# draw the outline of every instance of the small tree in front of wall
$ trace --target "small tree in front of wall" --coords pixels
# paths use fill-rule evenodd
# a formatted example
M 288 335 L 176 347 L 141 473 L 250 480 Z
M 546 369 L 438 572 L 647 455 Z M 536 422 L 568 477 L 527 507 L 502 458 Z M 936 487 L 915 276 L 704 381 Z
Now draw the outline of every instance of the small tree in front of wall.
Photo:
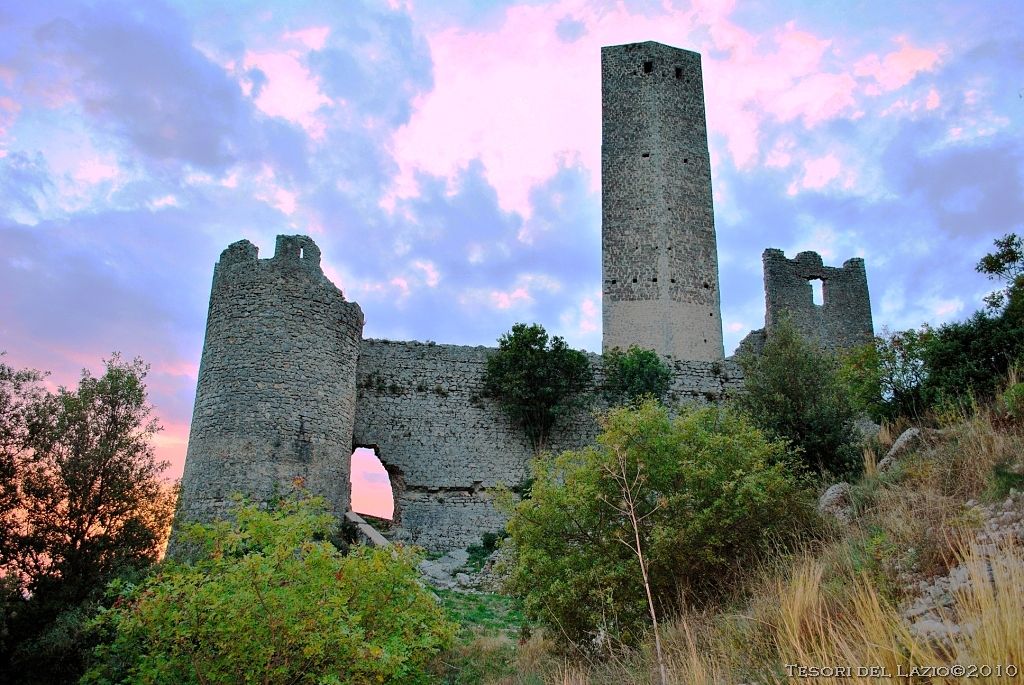
M 549 337 L 542 325 L 518 323 L 500 337 L 498 350 L 488 359 L 485 376 L 486 390 L 512 419 L 523 428 L 535 454 L 544 450 L 551 431 L 558 418 L 574 409 L 588 404 L 592 399 L 593 373 L 588 359 L 582 351 L 571 349 L 560 336 Z

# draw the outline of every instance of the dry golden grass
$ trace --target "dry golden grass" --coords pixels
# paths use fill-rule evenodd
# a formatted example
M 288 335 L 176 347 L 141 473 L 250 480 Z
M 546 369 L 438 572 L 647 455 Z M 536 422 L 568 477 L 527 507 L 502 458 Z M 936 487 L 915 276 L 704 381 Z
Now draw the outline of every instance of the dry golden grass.
M 948 617 L 969 631 L 969 637 L 954 645 L 950 661 L 963 664 L 1012 664 L 1020 667 L 1024 662 L 1024 548 L 1003 542 L 994 554 L 987 554 L 973 544 L 960 554 L 961 564 L 967 569 L 969 581 L 967 585 L 954 591 L 955 603 L 955 616 Z M 1021 674 L 1012 677 L 1004 673 L 1001 677 L 992 676 L 985 682 L 1002 683 L 1020 683 Z
M 913 633 L 890 602 L 878 593 L 869 577 L 856 575 L 849 566 L 839 570 L 847 582 L 840 594 L 827 590 L 828 563 L 807 554 L 795 560 L 788 577 L 775 578 L 771 596 L 754 597 L 752 612 L 684 616 L 667 624 L 664 637 L 671 681 L 683 685 L 720 685 L 752 681 L 777 684 L 800 682 L 827 685 L 879 683 L 882 679 L 856 667 L 879 667 L 891 675 L 926 668 L 959 664 L 970 665 L 1023 664 L 1024 655 L 1024 549 L 1008 545 L 988 557 L 973 545 L 960 553 L 958 559 L 969 569 L 970 585 L 955 591 L 956 606 L 946 619 L 971 628 L 961 642 L 947 646 L 935 645 Z M 536 636 L 524 651 L 517 667 L 518 676 L 490 682 L 511 685 L 542 682 L 553 685 L 608 685 L 626 683 L 641 685 L 654 682 L 655 665 L 651 655 L 640 652 L 599 664 L 567 663 L 553 658 L 550 645 Z M 844 666 L 851 666 L 850 673 L 799 678 L 796 666 Z M 909 678 L 898 682 L 935 684 L 961 682 L 959 678 Z M 1005 674 L 980 681 L 998 683 L 1021 682 Z M 750 661 L 765 663 L 751 671 Z
M 862 451 L 862 456 L 864 472 L 865 477 L 872 478 L 877 477 L 878 473 L 877 465 L 879 460 L 878 456 L 874 448 L 870 446 L 865 446 Z

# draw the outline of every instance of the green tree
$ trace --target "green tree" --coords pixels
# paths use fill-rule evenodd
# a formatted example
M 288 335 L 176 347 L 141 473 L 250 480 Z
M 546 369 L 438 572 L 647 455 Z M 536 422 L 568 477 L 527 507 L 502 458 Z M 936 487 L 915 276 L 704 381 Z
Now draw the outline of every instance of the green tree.
M 488 358 L 485 376 L 485 386 L 487 391 L 510 417 L 523 428 L 535 453 L 542 451 L 553 427 L 560 416 L 592 401 L 593 376 L 589 361 L 583 352 L 569 348 L 565 341 L 559 336 L 550 337 L 541 325 L 516 323 L 511 330 L 500 337 L 498 350 Z
M 991 397 L 1002 382 L 1012 366 L 1024 363 L 1024 240 L 1013 232 L 995 240 L 995 251 L 984 256 L 976 266 L 976 270 L 994 280 L 1004 282 L 1004 288 L 984 298 L 988 309 L 977 312 L 965 321 L 945 324 L 936 329 L 923 354 L 926 373 L 922 386 L 926 401 L 932 404 L 945 400 L 957 400 L 967 396 Z
M 0 656 L 0 665 L 18 682 L 71 682 L 81 673 L 84 644 L 83 619 L 96 604 L 106 583 L 120 574 L 134 574 L 153 563 L 161 554 L 173 511 L 175 490 L 160 477 L 167 464 L 156 462 L 150 440 L 159 428 L 151 418 L 144 385 L 146 366 L 139 360 L 125 362 L 114 354 L 99 378 L 84 370 L 77 389 L 62 388 L 52 394 L 39 387 L 40 373 L 0 367 L 0 431 L 4 474 L 2 531 L 0 535 L 0 573 L 6 580 L 2 620 L 8 636 Z
M 805 339 L 788 319 L 783 319 L 771 332 L 760 355 L 747 354 L 740 357 L 739 362 L 744 372 L 744 389 L 736 399 L 738 406 L 749 414 L 759 427 L 774 436 L 787 439 L 797 448 L 806 467 L 824 473 L 840 474 L 855 468 L 857 455 L 855 450 L 854 425 L 855 412 L 843 384 L 839 381 L 837 359 L 813 342 Z
M 0 563 L 6 564 L 5 549 L 9 555 L 17 541 L 15 535 L 21 526 L 18 513 L 20 500 L 19 483 L 19 467 L 27 450 L 29 426 L 35 422 L 35 415 L 44 404 L 45 392 L 40 384 L 44 377 L 42 373 L 29 369 L 17 370 L 0 362 Z
M 984 256 L 976 266 L 976 271 L 985 275 L 990 279 L 1004 282 L 1006 287 L 985 297 L 985 302 L 992 311 L 1003 311 L 1018 319 L 1024 318 L 1024 240 L 1013 232 L 995 240 L 996 250 Z
M 983 311 L 979 311 L 965 321 L 945 324 L 936 329 L 924 352 L 926 376 L 922 385 L 925 401 L 932 405 L 944 399 L 955 400 L 971 396 L 979 398 L 991 397 L 1006 377 L 1011 366 L 1024 362 L 1024 318 L 1018 319 L 1006 314 L 996 315 Z
M 604 394 L 609 403 L 615 405 L 635 403 L 645 396 L 651 396 L 662 402 L 669 389 L 671 381 L 671 371 L 667 364 L 654 351 L 631 346 L 625 353 L 619 348 L 614 348 L 604 354 L 605 385 Z
M 846 389 L 855 409 L 868 414 L 875 422 L 902 416 L 918 417 L 927 407 L 924 392 L 924 384 L 927 377 L 925 357 L 935 332 L 925 324 L 920 330 L 911 329 L 889 333 L 874 338 L 871 342 L 844 353 L 840 356 L 839 379 Z
M 507 526 L 514 555 L 508 590 L 523 598 L 527 614 L 547 627 L 555 638 L 582 649 L 592 648 L 598 634 L 629 643 L 639 642 L 655 614 L 671 614 L 680 599 L 689 602 L 714 598 L 729 588 L 740 569 L 764 553 L 769 546 L 800 531 L 813 510 L 792 469 L 784 442 L 769 440 L 741 415 L 723 407 L 686 408 L 674 419 L 654 400 L 636 406 L 612 409 L 601 421 L 603 431 L 594 447 L 563 453 L 550 460 L 533 460 L 534 480 L 530 498 L 517 503 Z
M 131 683 L 174 684 L 227 683 L 357 684 L 372 683 L 414 684 L 431 682 L 427 666 L 433 657 L 451 644 L 456 629 L 432 595 L 419 583 L 415 553 L 403 547 L 376 549 L 357 546 L 345 556 L 329 542 L 334 522 L 322 499 L 288 498 L 270 510 L 239 503 L 231 520 L 208 525 L 194 524 L 184 532 L 186 542 L 203 551 L 192 565 L 166 561 L 158 572 L 139 586 L 115 585 L 112 589 L 121 597 L 114 607 L 100 616 L 95 627 L 109 638 L 96 650 L 96 662 L 83 679 L 83 683 Z

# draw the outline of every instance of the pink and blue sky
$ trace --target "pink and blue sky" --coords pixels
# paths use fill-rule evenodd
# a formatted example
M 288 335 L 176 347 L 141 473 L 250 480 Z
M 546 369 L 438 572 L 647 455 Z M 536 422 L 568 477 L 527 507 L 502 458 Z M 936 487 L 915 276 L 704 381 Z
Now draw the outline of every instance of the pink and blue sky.
M 0 5 L 0 346 L 9 364 L 50 370 L 52 384 L 74 384 L 84 366 L 97 372 L 113 350 L 150 362 L 149 394 L 164 427 L 157 448 L 179 476 L 185 453 L 213 263 L 227 243 L 248 237 L 269 257 L 277 233 L 310 233 L 322 248 L 326 273 L 365 310 L 365 336 L 488 345 L 517 321 L 538 321 L 579 348 L 600 348 L 600 46 L 654 40 L 702 52 L 727 353 L 764 318 L 760 254 L 765 247 L 819 251 L 831 265 L 857 255 L 866 259 L 876 331 L 963 319 L 975 310 L 991 286 L 972 269 L 997 236 L 1024 229 L 1024 14 L 1016 0 L 968 1 L 562 1 L 200 2 L 41 2 Z M 386 478 L 362 458 L 355 465 L 358 507 L 373 509 L 386 494 Z

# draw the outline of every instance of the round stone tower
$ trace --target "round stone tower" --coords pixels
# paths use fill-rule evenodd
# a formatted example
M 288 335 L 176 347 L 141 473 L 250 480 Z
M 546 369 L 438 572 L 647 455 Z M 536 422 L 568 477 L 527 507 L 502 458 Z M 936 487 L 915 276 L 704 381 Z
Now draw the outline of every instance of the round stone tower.
M 299 480 L 313 493 L 326 498 L 332 511 L 341 517 L 350 503 L 350 462 L 356 391 L 356 371 L 364 318 L 359 305 L 346 301 L 341 291 L 322 274 L 319 247 L 307 236 L 278 236 L 273 258 L 258 259 L 258 248 L 246 240 L 235 242 L 223 251 L 215 269 L 192 423 L 178 507 L 182 519 L 205 521 L 224 515 L 235 491 L 262 503 L 290 491 Z

